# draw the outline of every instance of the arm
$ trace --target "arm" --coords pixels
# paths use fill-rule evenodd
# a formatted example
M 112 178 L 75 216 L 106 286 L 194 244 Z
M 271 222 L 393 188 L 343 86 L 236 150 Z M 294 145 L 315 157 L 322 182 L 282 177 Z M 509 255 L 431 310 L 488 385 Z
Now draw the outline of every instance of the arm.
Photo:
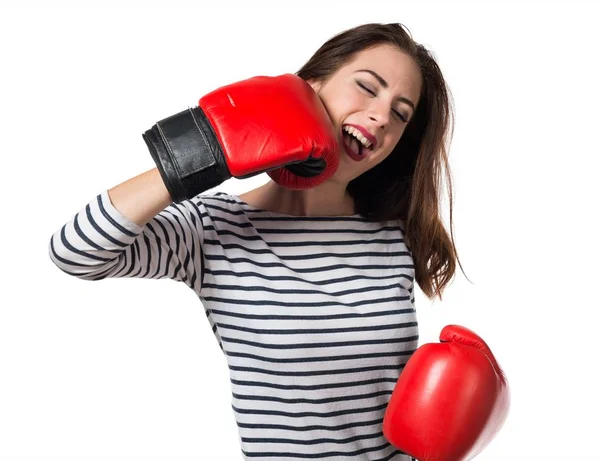
M 57 266 L 65 272 L 84 279 L 97 280 L 109 277 L 128 277 L 169 278 L 184 281 L 199 292 L 198 268 L 202 265 L 201 248 L 203 239 L 201 211 L 194 200 L 197 195 L 220 184 L 231 177 L 244 178 L 267 172 L 281 184 L 296 188 L 309 188 L 318 185 L 333 175 L 339 163 L 337 137 L 327 113 L 318 96 L 307 82 L 291 73 L 276 77 L 256 77 L 222 87 L 202 97 L 197 107 L 182 111 L 158 122 L 142 135 L 157 168 L 135 177 L 99 195 L 51 237 L 49 248 L 50 257 Z M 292 120 L 282 114 L 293 114 Z
M 162 180 L 157 168 L 153 168 L 108 190 L 109 197 L 113 205 L 123 216 L 141 226 L 143 226 L 162 210 L 172 203 L 171 197 Z
M 176 204 L 172 202 L 155 168 L 101 193 L 52 235 L 49 244 L 49 255 L 54 264 L 64 272 L 85 280 L 98 280 L 117 277 L 166 278 L 184 282 L 199 293 L 203 266 L 201 246 L 203 239 L 201 206 L 188 199 Z

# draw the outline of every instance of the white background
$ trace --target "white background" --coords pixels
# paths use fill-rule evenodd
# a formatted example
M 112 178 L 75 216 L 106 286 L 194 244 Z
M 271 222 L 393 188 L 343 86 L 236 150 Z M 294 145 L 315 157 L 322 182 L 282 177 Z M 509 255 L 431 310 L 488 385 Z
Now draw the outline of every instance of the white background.
M 592 2 L 499 2 L 363 1 L 323 2 L 208 2 L 171 3 L 170 9 L 158 9 L 165 2 L 151 1 L 140 7 L 122 2 L 95 7 L 63 2 L 48 6 L 20 3 L 19 10 L 5 3 L 0 12 L 0 117 L 2 270 L 0 304 L 0 460 L 241 460 L 230 395 L 227 366 L 195 294 L 184 285 L 169 281 L 118 279 L 88 282 L 69 277 L 54 266 L 48 256 L 49 237 L 100 192 L 154 166 L 140 134 L 159 120 L 194 105 L 202 94 L 224 84 L 252 76 L 295 72 L 324 41 L 342 30 L 366 22 L 402 22 L 436 57 L 454 96 L 456 123 L 450 158 L 455 190 L 454 229 L 459 256 L 469 280 L 459 270 L 441 301 L 430 301 L 418 289 L 416 295 L 422 343 L 436 341 L 440 328 L 449 323 L 463 324 L 483 336 L 495 353 L 511 382 L 512 408 L 503 430 L 476 460 L 600 460 L 597 323 L 599 319 L 598 247 L 599 87 L 599 12 Z M 216 189 L 240 194 L 267 181 L 266 174 L 243 181 L 232 179 Z

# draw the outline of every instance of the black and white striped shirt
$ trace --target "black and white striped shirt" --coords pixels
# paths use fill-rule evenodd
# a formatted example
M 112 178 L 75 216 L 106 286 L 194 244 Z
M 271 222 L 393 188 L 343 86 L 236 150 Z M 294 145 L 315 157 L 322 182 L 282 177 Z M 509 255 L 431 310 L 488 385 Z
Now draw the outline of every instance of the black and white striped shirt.
M 359 215 L 343 217 L 296 217 L 260 210 L 225 192 L 203 195 L 169 206 L 142 227 L 124 217 L 111 203 L 105 190 L 55 233 L 49 241 L 50 258 L 64 272 L 83 279 L 96 280 L 112 277 L 168 278 L 185 283 L 197 293 L 229 367 L 232 390 L 232 406 L 238 427 L 240 444 L 244 460 L 296 460 L 300 459 L 392 461 L 412 460 L 389 444 L 382 434 L 382 422 L 386 407 L 402 368 L 418 346 L 418 328 L 414 303 L 414 268 L 412 256 L 404 241 L 402 221 L 371 223 Z

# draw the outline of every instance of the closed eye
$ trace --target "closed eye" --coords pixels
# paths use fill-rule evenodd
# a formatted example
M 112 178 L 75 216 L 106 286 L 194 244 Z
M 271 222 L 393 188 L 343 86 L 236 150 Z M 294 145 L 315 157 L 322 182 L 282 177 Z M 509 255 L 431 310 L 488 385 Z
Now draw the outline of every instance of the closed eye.
M 360 82 L 356 80 L 357 85 L 372 96 L 376 96 L 375 92 L 370 89 Z M 404 122 L 406 123 L 407 122 L 407 118 L 402 115 L 402 114 L 395 110 L 391 111 L 400 119 Z

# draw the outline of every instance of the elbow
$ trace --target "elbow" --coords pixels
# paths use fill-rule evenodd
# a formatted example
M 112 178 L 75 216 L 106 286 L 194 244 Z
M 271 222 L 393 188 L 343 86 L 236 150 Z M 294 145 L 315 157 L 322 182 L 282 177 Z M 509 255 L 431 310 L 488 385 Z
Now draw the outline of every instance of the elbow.
M 88 265 L 76 260 L 73 256 L 66 248 L 60 246 L 56 246 L 54 236 L 52 236 L 49 241 L 47 250 L 50 261 L 60 270 L 66 274 L 84 280 L 94 281 L 103 279 L 104 277 L 100 275 L 105 267 L 101 267 Z

